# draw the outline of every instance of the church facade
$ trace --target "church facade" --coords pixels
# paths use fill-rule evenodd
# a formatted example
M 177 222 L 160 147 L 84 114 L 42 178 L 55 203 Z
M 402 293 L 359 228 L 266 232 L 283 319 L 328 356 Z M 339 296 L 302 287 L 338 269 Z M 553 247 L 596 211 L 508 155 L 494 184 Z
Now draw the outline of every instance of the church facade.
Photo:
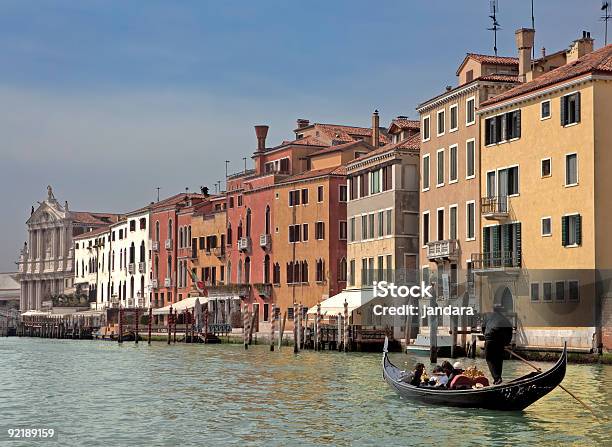
M 30 218 L 26 222 L 28 236 L 20 255 L 18 276 L 21 289 L 20 309 L 22 313 L 28 310 L 40 310 L 45 303 L 60 295 L 68 295 L 74 292 L 74 264 L 73 237 L 98 228 L 107 226 L 118 221 L 118 215 L 107 213 L 81 212 L 69 210 L 68 201 L 61 205 L 55 197 L 52 188 L 48 185 L 46 199 L 38 205 L 36 209 L 32 207 Z

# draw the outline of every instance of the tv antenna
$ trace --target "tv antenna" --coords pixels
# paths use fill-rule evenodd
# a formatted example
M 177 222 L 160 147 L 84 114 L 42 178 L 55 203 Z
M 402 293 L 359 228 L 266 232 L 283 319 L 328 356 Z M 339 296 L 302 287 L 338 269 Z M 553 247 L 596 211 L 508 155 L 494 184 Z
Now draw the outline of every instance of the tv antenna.
M 608 0 L 602 0 L 601 12 L 602 11 L 603 11 L 603 15 L 600 19 L 605 22 L 605 45 L 607 45 L 608 41 L 608 22 L 612 17 L 612 2 Z
M 500 25 L 497 20 L 497 14 L 499 11 L 498 0 L 490 0 L 490 17 L 493 23 L 491 28 L 487 29 L 494 32 L 494 52 L 496 57 L 498 55 L 497 44 L 497 31 L 501 29 Z

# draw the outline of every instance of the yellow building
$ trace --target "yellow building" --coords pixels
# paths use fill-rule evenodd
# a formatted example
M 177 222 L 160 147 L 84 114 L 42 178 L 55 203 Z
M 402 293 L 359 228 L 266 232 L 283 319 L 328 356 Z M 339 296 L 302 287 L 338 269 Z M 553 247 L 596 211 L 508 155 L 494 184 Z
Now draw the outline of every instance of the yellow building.
M 524 44 L 525 30 L 518 30 L 517 35 L 520 64 L 519 74 L 526 82 L 481 104 L 479 110 L 481 151 L 480 187 L 481 191 L 481 253 L 472 256 L 472 267 L 481 279 L 481 298 L 484 309 L 493 306 L 502 308 L 517 320 L 516 343 L 526 346 L 561 346 L 566 339 L 570 347 L 588 350 L 610 345 L 609 321 L 605 322 L 605 315 L 611 315 L 607 289 L 601 279 L 612 266 L 612 236 L 610 232 L 612 177 L 608 172 L 612 165 L 612 44 L 593 52 L 593 41 L 587 33 L 573 43 L 563 58 L 565 65 L 545 73 L 529 71 L 531 48 Z

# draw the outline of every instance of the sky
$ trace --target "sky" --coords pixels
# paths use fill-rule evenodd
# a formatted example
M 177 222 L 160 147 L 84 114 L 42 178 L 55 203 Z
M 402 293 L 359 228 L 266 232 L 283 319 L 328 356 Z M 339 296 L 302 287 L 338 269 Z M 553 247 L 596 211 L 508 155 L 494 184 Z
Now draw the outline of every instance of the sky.
M 0 271 L 13 271 L 26 234 L 25 222 L 32 206 L 45 198 L 47 184 L 52 185 L 58 201 L 68 200 L 71 210 L 126 212 L 155 200 L 158 186 L 162 198 L 207 184 L 213 193 L 215 183 L 224 178 L 225 160 L 230 160 L 229 172 L 240 172 L 256 146 L 253 124 L 269 124 L 268 146 L 291 138 L 297 117 L 317 122 L 370 126 L 372 110 L 378 109 L 385 127 L 397 114 L 416 118 L 415 106 L 456 83 L 455 71 L 467 52 L 493 53 L 488 0 L 395 1 L 339 0 L 328 1 L 252 0 L 207 1 L 107 0 L 3 0 L 0 4 L 0 201 L 2 208 L 0 239 Z M 604 43 L 599 0 L 535 0 L 536 48 L 552 52 L 566 47 L 585 30 L 591 31 L 597 48 Z M 514 30 L 531 25 L 531 0 L 499 0 L 498 54 L 515 56 Z

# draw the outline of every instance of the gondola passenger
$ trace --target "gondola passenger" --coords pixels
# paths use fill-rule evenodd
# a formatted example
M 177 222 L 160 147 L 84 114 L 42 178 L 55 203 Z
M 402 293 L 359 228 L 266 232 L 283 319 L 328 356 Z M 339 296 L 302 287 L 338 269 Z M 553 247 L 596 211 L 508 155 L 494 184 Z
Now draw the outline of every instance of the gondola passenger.
M 414 370 L 408 374 L 401 377 L 401 381 L 409 383 L 414 386 L 420 386 L 422 379 L 424 375 L 424 368 L 425 368 L 423 363 L 417 363 Z

